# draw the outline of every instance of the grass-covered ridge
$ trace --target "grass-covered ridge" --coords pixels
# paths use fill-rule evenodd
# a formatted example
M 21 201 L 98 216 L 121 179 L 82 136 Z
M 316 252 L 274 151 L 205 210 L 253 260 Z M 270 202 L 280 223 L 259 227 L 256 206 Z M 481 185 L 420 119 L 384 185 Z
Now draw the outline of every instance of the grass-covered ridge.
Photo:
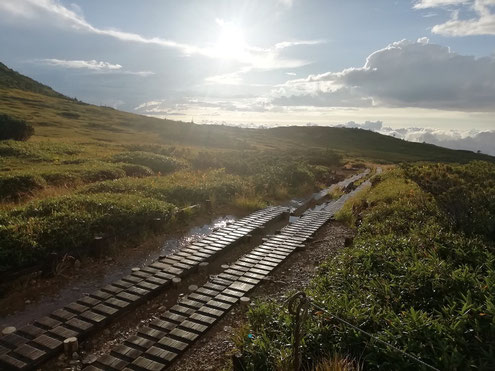
M 492 183 L 495 165 L 477 162 L 466 165 L 413 165 L 384 174 L 374 181 L 374 186 L 352 201 L 354 218 L 349 218 L 345 211 L 340 215 L 359 224 L 353 246 L 344 250 L 322 266 L 307 293 L 331 313 L 418 357 L 441 370 L 464 369 L 492 370 L 495 366 L 495 249 L 491 221 L 495 214 L 495 188 Z M 312 367 L 319 361 L 336 353 L 351 357 L 364 364 L 366 369 L 390 369 L 413 370 L 422 368 L 393 350 L 377 346 L 366 336 L 336 321 L 324 312 L 314 310 L 307 324 L 302 351 L 305 366 Z M 252 370 L 275 370 L 290 359 L 293 323 L 287 313 L 275 304 L 265 303 L 253 307 L 249 313 L 249 328 L 241 345 L 245 368 Z M 449 208 L 450 203 L 457 200 L 465 206 L 467 215 L 478 215 L 477 225 L 487 228 L 473 228 L 469 218 L 456 214 L 457 208 Z M 439 182 L 448 177 L 452 182 Z M 478 181 L 484 187 L 478 188 Z

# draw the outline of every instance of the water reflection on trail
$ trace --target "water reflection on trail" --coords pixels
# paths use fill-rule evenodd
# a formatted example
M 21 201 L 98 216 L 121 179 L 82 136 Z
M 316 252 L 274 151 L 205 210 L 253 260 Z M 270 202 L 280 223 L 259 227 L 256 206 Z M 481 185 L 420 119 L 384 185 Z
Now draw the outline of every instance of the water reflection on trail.
M 184 232 L 163 235 L 161 242 L 160 237 L 154 238 L 154 245 L 133 249 L 124 249 L 121 255 L 92 263 L 86 259 L 81 271 L 70 272 L 69 276 L 73 274 L 79 275 L 65 280 L 61 277 L 56 278 L 54 284 L 50 287 L 38 289 L 35 287 L 28 289 L 26 294 L 10 298 L 9 307 L 14 307 L 13 312 L 5 316 L 0 316 L 0 329 L 6 326 L 21 327 L 27 323 L 50 313 L 56 309 L 61 308 L 73 301 L 78 299 L 85 294 L 93 292 L 106 285 L 117 280 L 130 272 L 131 268 L 143 266 L 151 263 L 161 255 L 168 255 L 185 246 L 204 237 L 213 231 L 223 227 L 237 219 L 232 214 L 213 219 L 209 222 L 199 226 L 195 226 Z

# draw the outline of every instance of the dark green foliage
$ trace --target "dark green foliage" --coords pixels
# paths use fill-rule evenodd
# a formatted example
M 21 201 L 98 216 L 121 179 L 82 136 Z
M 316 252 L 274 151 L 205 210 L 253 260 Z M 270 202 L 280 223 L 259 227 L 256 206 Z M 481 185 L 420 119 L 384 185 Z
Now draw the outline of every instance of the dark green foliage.
M 30 160 L 34 162 L 46 161 L 47 162 L 55 162 L 58 157 L 74 155 L 78 154 L 82 152 L 81 148 L 78 146 L 65 143 L 54 143 L 50 142 L 32 143 L 33 142 L 26 143 L 9 140 L 0 142 L 0 157 L 11 157 L 17 159 L 23 159 Z
M 112 235 L 126 236 L 133 233 L 144 232 L 149 229 L 153 219 L 159 217 L 164 221 L 171 220 L 174 206 L 165 202 L 131 195 L 113 194 L 93 194 L 89 195 L 77 195 L 58 197 L 36 202 L 0 214 L 0 271 L 33 263 L 53 252 L 61 254 L 79 249 L 87 250 L 95 236 Z
M 179 169 L 180 168 L 185 167 L 185 163 L 178 160 L 174 158 L 154 153 L 148 152 L 135 151 L 131 152 L 123 152 L 112 157 L 115 162 L 120 162 L 138 165 L 145 166 L 149 168 L 155 172 L 165 174 Z
M 473 162 L 468 165 L 454 165 L 441 164 L 418 166 L 403 165 L 408 177 L 418 183 L 422 189 L 432 194 L 446 212 L 454 229 L 461 230 L 470 235 L 481 235 L 495 242 L 495 167 L 483 162 Z
M 353 202 L 363 207 L 353 209 L 363 217 L 353 246 L 341 252 L 322 266 L 307 293 L 331 314 L 315 309 L 306 327 L 302 350 L 304 366 L 310 369 L 320 360 L 333 353 L 346 354 L 364 363 L 366 369 L 387 369 L 416 370 L 422 367 L 393 350 L 379 346 L 368 337 L 335 320 L 332 315 L 340 317 L 364 330 L 442 370 L 468 369 L 491 370 L 495 368 L 495 248 L 485 227 L 477 228 L 470 219 L 457 218 L 458 223 L 453 224 L 449 203 L 443 202 L 442 196 L 456 185 L 463 184 L 456 194 L 468 208 L 480 208 L 479 224 L 487 227 L 492 216 L 489 207 L 481 205 L 477 196 L 468 194 L 473 190 L 480 191 L 476 184 L 480 181 L 484 186 L 485 204 L 491 205 L 495 197 L 490 186 L 495 165 L 487 163 L 472 163 L 451 168 L 440 165 L 408 166 L 404 172 L 395 171 L 382 175 L 360 202 Z M 246 370 L 276 370 L 282 354 L 289 355 L 293 325 L 287 313 L 274 305 L 267 305 L 249 311 L 251 337 L 245 337 L 242 347 Z M 441 182 L 421 175 L 430 173 L 446 181 L 443 187 Z M 408 180 L 407 176 L 414 177 L 423 188 L 431 189 L 432 193 L 423 191 L 417 184 Z
M 149 176 L 154 175 L 154 172 L 148 167 L 140 165 L 130 164 L 124 164 L 123 163 L 122 168 L 125 172 L 127 176 L 132 177 L 145 177 Z
M 11 200 L 15 201 L 26 195 L 32 195 L 33 192 L 40 190 L 46 187 L 47 183 L 43 177 L 37 175 L 27 174 L 21 175 L 12 175 L 0 176 L 0 199 L 7 200 Z
M 83 188 L 80 192 L 86 194 L 102 193 L 125 194 L 139 195 L 143 197 L 151 198 L 172 203 L 177 205 L 184 206 L 203 202 L 208 199 L 212 199 L 219 204 L 223 204 L 233 199 L 236 193 L 240 193 L 245 189 L 245 184 L 237 177 L 225 174 L 221 171 L 217 171 L 205 174 L 196 174 L 192 175 L 184 173 L 175 174 L 170 177 L 149 177 L 145 179 L 134 179 L 126 178 L 115 181 L 100 182 Z
M 10 139 L 18 141 L 25 141 L 29 139 L 34 133 L 34 128 L 29 124 L 23 120 L 19 120 L 4 114 L 0 114 L 0 140 L 8 140 Z

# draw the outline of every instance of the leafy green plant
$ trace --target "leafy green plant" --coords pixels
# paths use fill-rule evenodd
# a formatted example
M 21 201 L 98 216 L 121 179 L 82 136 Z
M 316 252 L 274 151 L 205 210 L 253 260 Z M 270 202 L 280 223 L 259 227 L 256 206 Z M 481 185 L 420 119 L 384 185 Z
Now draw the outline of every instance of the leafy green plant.
M 421 366 L 393 350 L 378 344 L 365 335 L 335 319 L 340 318 L 403 350 L 440 369 L 472 369 L 489 370 L 495 368 L 495 343 L 492 338 L 495 331 L 495 247 L 484 228 L 475 228 L 471 220 L 458 219 L 458 223 L 452 223 L 451 209 L 441 197 L 451 188 L 448 181 L 442 186 L 437 179 L 431 184 L 431 177 L 413 182 L 410 178 L 418 179 L 418 174 L 436 173 L 438 178 L 450 178 L 453 184 L 462 184 L 465 193 L 477 188 L 475 184 L 479 179 L 471 173 L 491 174 L 495 165 L 488 163 L 472 163 L 464 165 L 455 165 L 451 168 L 437 165 L 415 165 L 383 174 L 373 183 L 373 187 L 349 202 L 346 213 L 361 219 L 353 245 L 330 259 L 321 267 L 306 293 L 326 311 L 314 310 L 305 333 L 302 346 L 304 367 L 311 369 L 330 353 L 347 354 L 352 358 L 362 360 L 366 369 L 421 369 Z M 277 354 L 283 354 L 291 342 L 291 319 L 286 312 L 276 305 L 262 303 L 259 308 L 248 312 L 250 334 L 239 347 L 244 351 L 242 361 L 247 369 L 273 370 L 277 368 Z M 485 181 L 485 205 L 478 204 L 478 197 L 458 193 L 468 207 L 482 208 L 479 221 L 483 226 L 491 220 L 490 207 L 493 197 L 489 179 Z

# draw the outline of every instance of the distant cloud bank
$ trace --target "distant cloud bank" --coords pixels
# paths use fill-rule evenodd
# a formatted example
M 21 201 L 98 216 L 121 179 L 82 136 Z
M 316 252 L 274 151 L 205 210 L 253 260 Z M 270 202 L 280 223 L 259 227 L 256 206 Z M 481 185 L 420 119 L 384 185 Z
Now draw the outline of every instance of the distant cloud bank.
M 415 128 L 415 127 L 395 129 L 389 127 L 385 127 L 381 121 L 372 122 L 368 121 L 361 124 L 351 121 L 338 127 L 357 128 L 374 131 L 379 133 L 414 142 L 423 142 L 453 149 L 467 150 L 475 152 L 480 151 L 485 154 L 495 156 L 495 130 L 482 131 L 478 130 L 463 131 L 457 130 L 445 130 L 429 128 Z

